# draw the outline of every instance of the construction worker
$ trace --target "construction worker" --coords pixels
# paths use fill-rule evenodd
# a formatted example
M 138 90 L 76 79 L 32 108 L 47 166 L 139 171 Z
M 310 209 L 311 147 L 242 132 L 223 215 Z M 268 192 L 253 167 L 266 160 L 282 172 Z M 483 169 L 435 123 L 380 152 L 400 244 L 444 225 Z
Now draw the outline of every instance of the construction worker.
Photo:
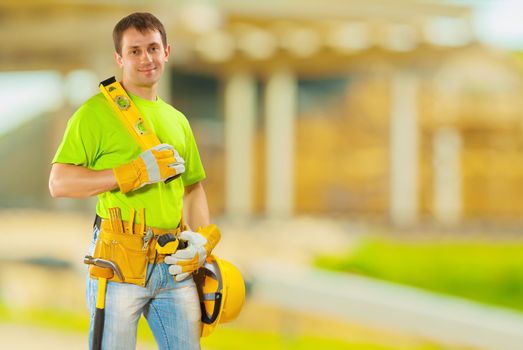
M 62 141 L 54 157 L 49 182 L 50 193 L 54 197 L 82 198 L 97 195 L 97 218 L 89 254 L 116 263 L 123 274 L 123 281 L 115 276 L 108 280 L 105 293 L 105 321 L 101 348 L 106 349 L 135 349 L 138 319 L 144 314 L 160 349 L 200 349 L 201 315 L 200 304 L 192 273 L 203 265 L 220 238 L 218 230 L 211 223 L 206 196 L 201 182 L 205 176 L 195 140 L 188 121 L 185 116 L 157 96 L 158 84 L 171 53 L 164 27 L 156 17 L 148 13 L 134 13 L 118 21 L 113 32 L 115 50 L 114 57 L 121 73 L 121 84 L 132 101 L 118 100 L 119 108 L 125 112 L 129 102 L 133 103 L 162 143 L 144 151 L 122 123 L 112 103 L 101 93 L 92 97 L 77 110 L 69 121 Z M 187 241 L 187 248 L 159 259 L 152 242 L 167 231 Z M 91 345 L 98 284 L 96 276 L 90 275 L 87 280 L 87 301 L 91 316 L 89 339 Z M 211 235 L 205 227 L 213 226 Z M 181 225 L 182 217 L 186 226 Z

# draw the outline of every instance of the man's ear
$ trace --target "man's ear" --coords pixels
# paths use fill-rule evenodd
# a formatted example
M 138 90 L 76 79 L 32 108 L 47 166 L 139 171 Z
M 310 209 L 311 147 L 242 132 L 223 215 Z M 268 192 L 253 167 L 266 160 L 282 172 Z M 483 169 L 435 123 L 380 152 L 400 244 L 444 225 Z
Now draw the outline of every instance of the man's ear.
M 166 47 L 164 52 L 165 52 L 164 62 L 167 62 L 170 56 L 171 47 L 168 43 L 167 47 Z
M 122 67 L 123 63 L 122 61 L 122 57 L 119 53 L 115 52 L 114 55 L 115 60 L 119 67 Z

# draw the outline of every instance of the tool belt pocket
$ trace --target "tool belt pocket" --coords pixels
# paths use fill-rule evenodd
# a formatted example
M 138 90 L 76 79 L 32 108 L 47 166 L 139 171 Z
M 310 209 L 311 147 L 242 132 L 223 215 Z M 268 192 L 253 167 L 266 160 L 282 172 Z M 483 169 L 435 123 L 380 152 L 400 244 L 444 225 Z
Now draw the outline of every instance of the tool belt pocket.
M 131 283 L 144 286 L 145 282 L 148 260 L 148 249 L 143 249 L 143 237 L 140 235 L 133 236 L 128 234 L 119 234 L 106 231 L 102 229 L 97 240 L 94 253 L 94 257 L 109 260 L 115 263 L 121 271 L 124 277 L 124 282 L 115 275 L 110 279 L 111 281 Z

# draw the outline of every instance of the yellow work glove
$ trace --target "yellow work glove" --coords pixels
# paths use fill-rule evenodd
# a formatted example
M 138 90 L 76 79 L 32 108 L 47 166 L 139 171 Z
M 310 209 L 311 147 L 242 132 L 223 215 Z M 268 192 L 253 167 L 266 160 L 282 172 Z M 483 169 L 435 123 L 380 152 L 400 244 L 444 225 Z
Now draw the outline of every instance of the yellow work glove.
M 170 144 L 161 144 L 141 153 L 135 160 L 117 167 L 113 169 L 120 191 L 124 193 L 138 189 L 148 184 L 157 183 L 168 179 L 184 172 L 185 171 L 184 160 Z
M 169 268 L 169 273 L 173 275 L 176 281 L 180 281 L 186 278 L 203 265 L 206 259 L 220 240 L 221 236 L 220 231 L 214 223 L 204 228 L 199 228 L 196 232 L 188 231 L 184 231 L 179 235 L 179 239 L 186 240 L 188 244 L 187 248 L 179 250 L 175 253 L 165 257 L 164 262 L 170 265 Z

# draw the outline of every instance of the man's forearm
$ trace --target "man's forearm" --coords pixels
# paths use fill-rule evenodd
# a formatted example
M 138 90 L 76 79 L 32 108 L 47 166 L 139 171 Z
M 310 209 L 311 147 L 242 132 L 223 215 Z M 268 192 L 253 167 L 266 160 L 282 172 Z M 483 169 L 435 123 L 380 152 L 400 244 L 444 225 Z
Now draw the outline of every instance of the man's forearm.
M 49 189 L 52 197 L 82 198 L 91 196 L 108 191 L 112 190 L 118 187 L 114 174 L 112 169 L 102 170 L 98 171 L 89 169 L 82 166 L 71 165 L 69 164 L 55 163 L 52 167 L 49 180 Z
M 183 214 L 185 222 L 191 229 L 195 230 L 199 227 L 204 227 L 210 224 L 210 217 L 206 195 L 202 185 L 199 181 L 198 183 L 185 187 Z

